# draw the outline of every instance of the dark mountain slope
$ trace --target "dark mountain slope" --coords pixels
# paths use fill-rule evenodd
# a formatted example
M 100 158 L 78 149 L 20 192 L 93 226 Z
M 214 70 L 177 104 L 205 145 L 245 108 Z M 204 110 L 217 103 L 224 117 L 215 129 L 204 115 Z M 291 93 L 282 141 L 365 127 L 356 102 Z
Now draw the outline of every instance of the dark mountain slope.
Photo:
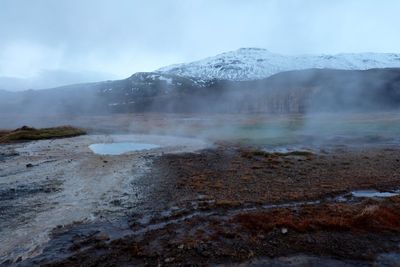
M 315 111 L 369 111 L 398 109 L 400 105 L 400 69 L 374 69 L 362 71 L 346 70 L 312 69 L 308 70 L 283 72 L 265 79 L 250 81 L 238 81 L 216 80 L 205 81 L 198 79 L 155 73 L 137 73 L 126 79 L 114 81 L 66 86 L 52 89 L 11 93 L 0 93 L 0 113 L 12 112 L 47 113 L 66 114 L 98 114 L 112 112 L 184 112 L 275 113 L 299 113 Z

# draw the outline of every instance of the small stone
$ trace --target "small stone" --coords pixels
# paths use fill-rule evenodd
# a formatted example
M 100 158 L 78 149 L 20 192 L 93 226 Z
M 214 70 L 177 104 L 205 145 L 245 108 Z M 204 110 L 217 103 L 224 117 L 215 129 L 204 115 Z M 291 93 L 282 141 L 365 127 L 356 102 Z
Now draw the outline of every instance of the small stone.
M 33 164 L 29 163 L 25 165 L 27 166 L 25 167 L 29 168 L 33 167 Z
M 110 240 L 109 236 L 106 234 L 103 233 L 98 235 L 97 234 L 96 239 L 102 241 L 106 241 Z
M 168 258 L 167 257 L 164 261 L 166 262 L 164 263 L 169 263 L 174 261 L 176 259 L 172 257 Z
M 282 234 L 286 234 L 288 231 L 288 229 L 284 227 L 284 228 L 281 229 L 281 232 Z
M 179 248 L 180 250 L 184 249 L 184 245 L 182 244 L 178 246 L 178 250 Z
M 121 206 L 122 203 L 121 200 L 117 199 L 113 200 L 110 202 L 110 203 L 115 206 Z

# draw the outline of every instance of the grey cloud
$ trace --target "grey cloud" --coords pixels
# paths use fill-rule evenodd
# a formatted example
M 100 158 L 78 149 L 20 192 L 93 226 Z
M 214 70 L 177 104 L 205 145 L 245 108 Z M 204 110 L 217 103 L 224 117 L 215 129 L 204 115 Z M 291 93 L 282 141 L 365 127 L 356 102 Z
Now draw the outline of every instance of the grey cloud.
M 57 0 L 1 0 L 0 5 L 0 76 L 8 76 L 21 78 L 37 76 L 44 70 L 106 73 L 105 77 L 114 78 L 122 78 L 138 71 L 150 71 L 165 65 L 198 59 L 241 47 L 260 47 L 281 53 L 327 53 L 372 51 L 377 52 L 400 52 L 400 37 L 397 32 L 400 19 L 397 13 L 400 8 L 400 2 L 396 0 L 375 1 L 371 0 L 340 0 L 332 1 L 310 0 L 150 0 L 143 1 L 129 0 Z

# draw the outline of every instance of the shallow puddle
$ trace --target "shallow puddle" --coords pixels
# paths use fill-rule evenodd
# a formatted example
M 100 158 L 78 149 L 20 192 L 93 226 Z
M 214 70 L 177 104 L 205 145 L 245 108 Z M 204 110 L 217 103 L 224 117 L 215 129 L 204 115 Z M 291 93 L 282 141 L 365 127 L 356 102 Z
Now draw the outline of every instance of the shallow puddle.
M 374 190 L 360 190 L 358 191 L 354 191 L 350 194 L 355 197 L 363 197 L 367 198 L 378 197 L 383 198 L 387 197 L 391 197 L 399 195 L 399 193 L 397 192 L 381 192 Z
M 122 142 L 120 143 L 106 143 L 92 144 L 88 147 L 96 154 L 105 155 L 119 155 L 124 153 L 131 152 L 147 150 L 161 147 L 159 145 L 143 143 L 126 142 Z

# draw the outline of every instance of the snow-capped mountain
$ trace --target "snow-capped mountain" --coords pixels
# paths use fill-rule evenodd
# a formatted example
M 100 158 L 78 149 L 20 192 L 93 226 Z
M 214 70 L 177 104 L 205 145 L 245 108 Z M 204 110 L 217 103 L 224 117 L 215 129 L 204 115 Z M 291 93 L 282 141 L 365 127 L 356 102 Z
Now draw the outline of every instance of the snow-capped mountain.
M 173 65 L 161 68 L 156 71 L 160 73 L 180 76 L 197 78 L 204 81 L 215 79 L 241 81 L 259 79 L 265 78 L 280 72 L 294 70 L 300 70 L 314 68 L 323 69 L 362 70 L 377 68 L 396 68 L 400 67 L 400 54 L 382 53 L 351 53 L 332 55 L 305 55 L 291 56 L 272 53 L 265 49 L 253 48 L 242 48 L 237 50 L 220 54 L 216 56 L 193 62 Z
M 374 53 L 354 54 L 287 56 L 271 53 L 263 49 L 248 48 L 226 53 L 196 62 L 165 67 L 154 72 L 138 72 L 125 79 L 93 83 L 79 84 L 41 90 L 31 90 L 13 93 L 0 91 L 0 113 L 18 114 L 24 111 L 28 114 L 38 114 L 42 112 L 54 114 L 92 114 L 138 112 L 180 112 L 189 113 L 193 112 L 264 113 L 300 113 L 321 111 L 366 110 L 400 110 L 400 54 L 382 54 Z

